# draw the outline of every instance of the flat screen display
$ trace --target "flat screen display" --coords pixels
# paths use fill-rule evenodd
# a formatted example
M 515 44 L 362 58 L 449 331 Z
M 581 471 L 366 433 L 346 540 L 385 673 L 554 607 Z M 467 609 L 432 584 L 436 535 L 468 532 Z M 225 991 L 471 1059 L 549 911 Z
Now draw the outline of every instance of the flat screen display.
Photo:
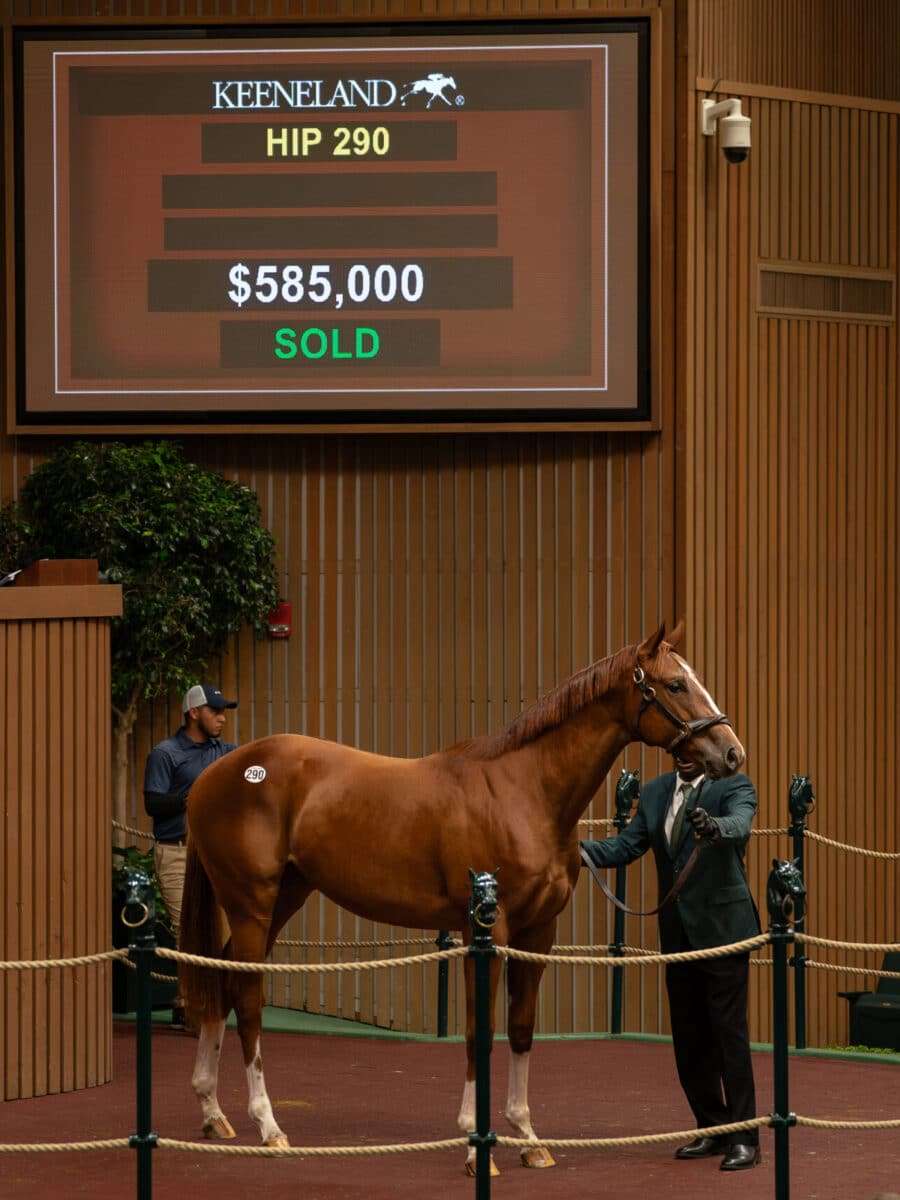
M 647 34 L 644 22 L 380 29 L 321 29 L 308 37 L 244 30 L 181 31 L 177 37 L 18 31 L 15 46 L 16 283 L 13 429 L 334 426 L 600 423 L 650 419 Z

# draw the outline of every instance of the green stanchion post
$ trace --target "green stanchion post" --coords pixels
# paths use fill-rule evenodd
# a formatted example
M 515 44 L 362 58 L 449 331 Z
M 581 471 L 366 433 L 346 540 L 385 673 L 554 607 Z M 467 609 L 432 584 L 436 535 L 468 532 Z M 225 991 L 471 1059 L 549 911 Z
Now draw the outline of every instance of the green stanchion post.
M 807 815 L 814 808 L 815 800 L 809 777 L 793 775 L 789 796 L 789 805 L 791 817 L 790 831 L 793 842 L 793 856 L 801 876 L 805 879 L 804 850 L 805 823 Z M 807 960 L 801 943 L 795 945 L 795 952 L 789 961 L 794 973 L 795 1046 L 799 1049 L 806 1049 L 806 984 L 805 968 Z M 795 933 L 802 933 L 804 929 L 805 906 L 804 897 L 799 897 L 795 903 L 793 926 Z
M 476 1130 L 469 1134 L 469 1144 L 476 1147 L 476 1200 L 490 1200 L 490 1185 L 491 1151 L 496 1142 L 496 1133 L 491 1130 L 490 1087 L 490 1059 L 492 1046 L 490 980 L 491 963 L 496 954 L 492 933 L 497 914 L 497 884 L 495 875 L 487 872 L 476 873 L 470 869 L 471 886 L 470 917 L 473 938 L 468 954 L 474 958 L 475 986 L 476 1120 Z
M 135 964 L 137 975 L 137 996 L 136 1029 L 137 1046 L 136 1097 L 136 1116 L 137 1132 L 130 1137 L 130 1144 L 137 1152 L 137 1200 L 152 1200 L 152 1153 L 157 1143 L 157 1134 L 152 1131 L 152 985 L 151 972 L 156 950 L 155 931 L 156 914 L 151 880 L 144 872 L 128 868 L 124 873 L 126 892 L 122 915 L 123 923 L 133 931 L 129 947 L 129 957 Z
M 774 1110 L 772 1115 L 775 1143 L 775 1200 L 790 1200 L 789 1128 L 797 1122 L 789 1107 L 788 1034 L 788 983 L 787 946 L 794 941 L 794 930 L 790 922 L 797 903 L 805 897 L 805 888 L 796 861 L 788 862 L 774 859 L 767 886 L 767 895 L 773 951 L 773 1044 Z
M 617 783 L 615 792 L 616 814 L 612 821 L 619 834 L 628 825 L 632 806 L 640 795 L 639 773 L 623 769 Z M 611 1033 L 621 1034 L 623 1026 L 622 1014 L 623 1008 L 623 969 L 615 966 L 612 973 L 612 1000 Z M 624 950 L 625 912 L 617 907 L 614 911 L 614 941 L 609 947 L 610 955 L 622 958 Z M 624 905 L 626 893 L 626 866 L 620 865 L 615 868 L 615 896 Z
M 438 969 L 437 1031 L 437 1037 L 442 1038 L 448 1037 L 448 1005 L 449 983 L 449 962 L 445 959 L 439 962 Z M 448 931 L 440 930 L 435 945 L 442 951 L 452 948 L 453 940 Z

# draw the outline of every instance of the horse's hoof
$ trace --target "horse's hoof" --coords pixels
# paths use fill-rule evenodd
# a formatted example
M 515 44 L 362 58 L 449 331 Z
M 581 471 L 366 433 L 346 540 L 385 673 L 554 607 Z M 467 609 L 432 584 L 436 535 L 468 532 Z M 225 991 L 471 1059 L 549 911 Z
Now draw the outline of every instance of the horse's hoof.
M 264 1146 L 268 1148 L 279 1149 L 285 1149 L 290 1148 L 290 1143 L 286 1135 L 280 1133 L 271 1137 L 264 1142 Z
M 471 1177 L 476 1177 L 476 1164 L 474 1160 L 467 1160 L 465 1168 L 466 1174 Z M 490 1176 L 492 1177 L 499 1176 L 500 1172 L 491 1156 L 490 1163 Z
M 204 1137 L 211 1140 L 231 1140 L 235 1138 L 236 1134 L 226 1117 L 222 1116 L 211 1119 L 204 1124 L 202 1133 Z
M 552 1156 L 546 1148 L 542 1146 L 538 1146 L 533 1148 L 526 1148 L 521 1151 L 521 1162 L 524 1167 L 535 1168 L 547 1168 L 554 1167 L 556 1164 Z

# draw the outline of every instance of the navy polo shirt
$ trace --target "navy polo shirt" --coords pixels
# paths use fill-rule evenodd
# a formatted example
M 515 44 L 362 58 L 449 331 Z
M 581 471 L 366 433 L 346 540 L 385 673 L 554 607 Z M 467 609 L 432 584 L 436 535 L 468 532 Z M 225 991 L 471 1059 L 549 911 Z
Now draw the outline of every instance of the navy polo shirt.
M 189 738 L 183 728 L 156 745 L 148 756 L 145 770 L 144 791 L 176 796 L 187 792 L 205 767 L 236 748 L 236 744 L 225 742 L 217 738 L 211 738 L 203 742 L 196 742 Z M 154 835 L 159 841 L 170 841 L 184 839 L 186 832 L 185 814 L 183 810 L 179 814 L 154 818 Z

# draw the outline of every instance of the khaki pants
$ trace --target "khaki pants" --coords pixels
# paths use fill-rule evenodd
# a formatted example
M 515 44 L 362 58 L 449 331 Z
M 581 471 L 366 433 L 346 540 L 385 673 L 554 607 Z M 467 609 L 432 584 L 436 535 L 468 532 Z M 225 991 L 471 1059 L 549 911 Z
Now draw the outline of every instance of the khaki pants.
M 187 849 L 185 845 L 156 843 L 154 850 L 154 864 L 159 888 L 169 913 L 177 946 L 181 919 L 183 887 L 186 863 Z M 183 1007 L 183 1000 L 179 990 L 173 1000 L 173 1007 Z

